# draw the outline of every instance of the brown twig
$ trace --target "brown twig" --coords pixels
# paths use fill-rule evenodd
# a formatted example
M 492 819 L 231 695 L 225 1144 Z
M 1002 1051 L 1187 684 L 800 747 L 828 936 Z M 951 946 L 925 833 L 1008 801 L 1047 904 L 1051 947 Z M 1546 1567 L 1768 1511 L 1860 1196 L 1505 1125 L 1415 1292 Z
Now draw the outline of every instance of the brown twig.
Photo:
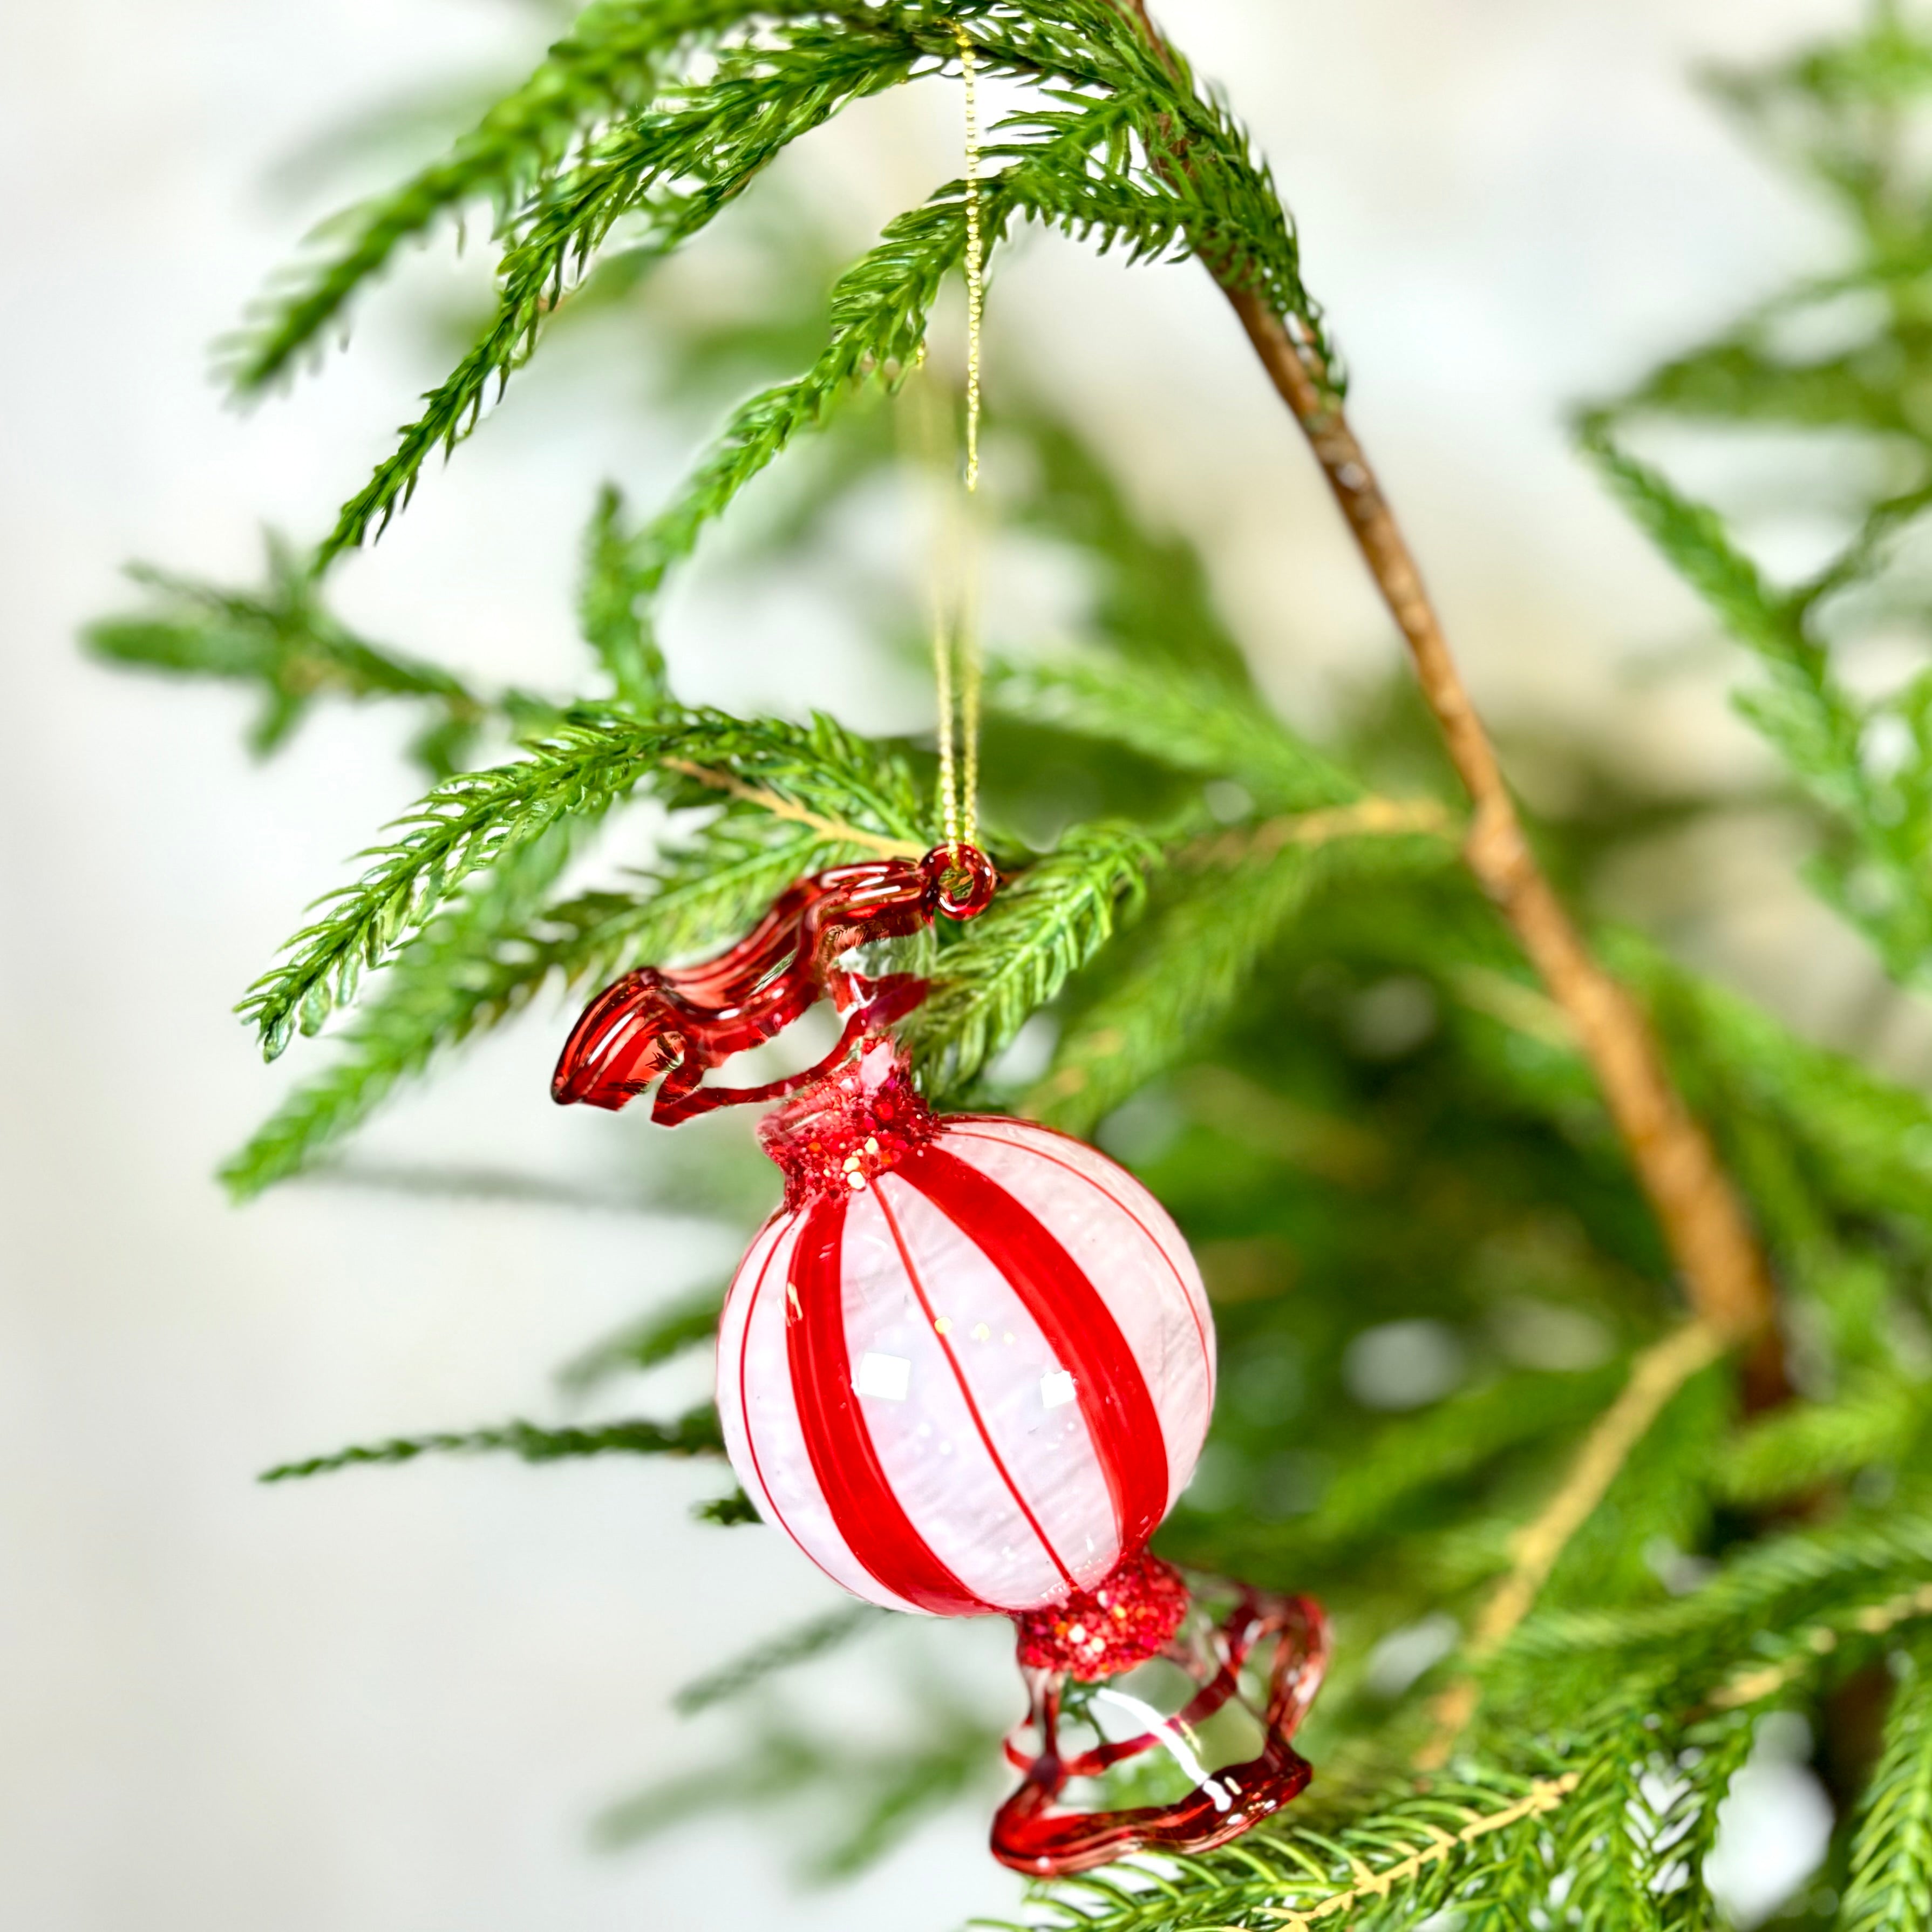
M 1450 834 L 1456 822 L 1448 810 L 1433 799 L 1400 800 L 1373 795 L 1348 805 L 1277 817 L 1248 827 L 1238 827 L 1187 846 L 1180 855 L 1182 863 L 1198 866 L 1232 866 L 1270 858 L 1290 847 L 1315 847 L 1346 837 Z
M 1554 1000 L 1568 1018 L 1653 1208 L 1696 1313 L 1731 1336 L 1760 1340 L 1751 1378 L 1756 1400 L 1774 1400 L 1782 1387 L 1781 1359 L 1765 1342 L 1772 1334 L 1775 1300 L 1766 1264 L 1709 1139 L 1677 1095 L 1646 1017 L 1629 992 L 1593 958 L 1532 852 L 1487 732 L 1469 696 L 1406 538 L 1313 345 L 1299 340 L 1254 286 L 1241 262 L 1225 255 L 1202 258 L 1232 305 L 1269 377 L 1305 434 L 1369 568 L 1408 647 L 1424 698 L 1435 717 L 1453 764 L 1477 809 L 1464 849 L 1472 872 L 1511 926 Z M 1177 74 L 1179 68 L 1139 0 L 1124 0 L 1157 53 Z
M 1700 1317 L 1683 1325 L 1638 1355 L 1622 1391 L 1592 1428 L 1561 1486 L 1538 1516 L 1511 1540 L 1512 1566 L 1491 1594 L 1472 1628 L 1464 1654 L 1474 1663 L 1493 1654 L 1526 1616 L 1570 1538 L 1598 1506 L 1629 1456 L 1671 1398 L 1695 1375 L 1722 1357 L 1734 1339 L 1729 1331 Z M 1436 1729 L 1414 1760 L 1419 1769 L 1439 1768 L 1474 1712 L 1480 1695 L 1474 1679 L 1465 1677 L 1452 1684 L 1435 1702 Z
M 757 806 L 776 817 L 807 826 L 830 838 L 891 857 L 921 857 L 926 848 L 916 843 L 887 838 L 812 812 L 773 791 L 748 784 L 730 773 L 679 758 L 663 759 L 663 764 L 719 791 Z
M 1316 380 L 1282 321 L 1252 292 L 1236 288 L 1228 296 L 1268 373 L 1304 431 L 1368 566 L 1410 650 L 1422 691 L 1477 812 L 1464 850 L 1472 872 L 1514 930 L 1588 1059 L 1699 1314 L 1736 1336 L 1756 1336 L 1770 1328 L 1774 1308 L 1770 1276 L 1708 1138 L 1677 1095 L 1646 1018 L 1630 995 L 1592 957 L 1532 852 L 1486 731 L 1470 698 L 1401 530 L 1340 406 Z

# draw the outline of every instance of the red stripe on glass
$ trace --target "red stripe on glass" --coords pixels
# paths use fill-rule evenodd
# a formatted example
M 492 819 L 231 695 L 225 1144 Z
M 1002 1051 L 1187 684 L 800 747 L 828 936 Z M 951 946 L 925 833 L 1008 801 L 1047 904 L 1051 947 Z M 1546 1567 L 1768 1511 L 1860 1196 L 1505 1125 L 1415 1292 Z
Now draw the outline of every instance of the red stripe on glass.
M 792 1385 L 808 1455 L 836 1526 L 859 1564 L 880 1585 L 922 1610 L 938 1615 L 974 1615 L 990 1609 L 952 1574 L 918 1534 L 887 1480 L 852 1385 L 844 1310 L 842 1240 L 848 1201 L 843 1196 L 827 1196 L 814 1202 L 806 1210 L 790 1262 L 787 1341 Z
M 1057 1166 L 1094 1188 L 1134 1224 L 1152 1246 L 1172 1276 L 1196 1331 L 1210 1394 L 1216 1386 L 1215 1361 L 1194 1298 L 1162 1241 L 1131 1208 L 1099 1180 L 1077 1166 L 1033 1144 L 1030 1140 L 1018 1141 L 998 1134 L 976 1133 L 947 1124 L 961 1138 L 1011 1149 L 1022 1148 Z M 1028 1133 L 1058 1134 L 1058 1130 L 1030 1124 Z
M 1019 1297 L 1062 1368 L 1073 1374 L 1076 1391 L 1112 1496 L 1124 1555 L 1143 1548 L 1167 1509 L 1168 1462 L 1160 1419 L 1138 1364 L 1106 1303 L 1080 1267 L 1047 1228 L 1009 1190 L 936 1143 L 928 1143 L 900 1162 L 895 1175 L 914 1186 L 978 1246 Z
M 874 1196 L 882 1211 L 914 1294 L 945 1355 L 972 1421 L 995 1470 L 1070 1590 L 1078 1588 L 1076 1579 L 1062 1559 L 996 1447 L 948 1334 L 941 1328 L 898 1223 L 886 1198 L 883 1180 L 874 1188 Z
M 808 1558 L 812 1554 L 794 1530 L 778 1506 L 765 1476 L 758 1452 L 748 1388 L 748 1365 L 753 1322 L 772 1264 L 791 1229 L 780 1231 L 763 1259 L 751 1292 L 740 1334 L 738 1372 L 738 1406 L 753 1472 L 764 1501 L 783 1531 Z

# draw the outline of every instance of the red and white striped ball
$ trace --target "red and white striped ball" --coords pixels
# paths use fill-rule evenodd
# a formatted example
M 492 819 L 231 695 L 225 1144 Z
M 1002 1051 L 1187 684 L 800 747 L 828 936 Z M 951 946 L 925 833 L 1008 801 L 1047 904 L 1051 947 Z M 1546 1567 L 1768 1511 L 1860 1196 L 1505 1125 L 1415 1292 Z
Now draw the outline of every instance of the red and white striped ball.
M 911 1090 L 889 1044 L 883 1042 L 766 1120 L 763 1138 L 788 1175 L 787 1202 L 754 1241 L 729 1290 L 718 1337 L 718 1405 L 730 1462 L 758 1511 L 854 1594 L 889 1608 L 950 1616 L 1032 1610 L 1094 1586 L 1144 1546 L 1191 1475 L 1208 1424 L 1215 1381 L 1214 1330 L 1198 1269 L 1172 1219 L 1133 1178 L 1083 1142 L 1004 1117 L 934 1116 Z

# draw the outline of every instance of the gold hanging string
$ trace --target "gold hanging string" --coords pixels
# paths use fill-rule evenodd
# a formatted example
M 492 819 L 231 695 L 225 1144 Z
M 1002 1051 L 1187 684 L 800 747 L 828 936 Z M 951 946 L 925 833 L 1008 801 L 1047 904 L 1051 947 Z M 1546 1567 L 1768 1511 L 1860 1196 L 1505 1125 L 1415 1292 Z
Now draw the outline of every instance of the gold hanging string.
M 940 808 L 945 845 L 952 853 L 976 843 L 981 676 L 978 638 L 977 558 L 972 505 L 979 487 L 984 264 L 976 49 L 956 21 L 952 28 L 959 48 L 964 88 L 965 144 L 964 179 L 966 242 L 964 265 L 968 295 L 964 497 L 950 557 L 952 596 L 934 598 L 933 646 L 938 726 Z

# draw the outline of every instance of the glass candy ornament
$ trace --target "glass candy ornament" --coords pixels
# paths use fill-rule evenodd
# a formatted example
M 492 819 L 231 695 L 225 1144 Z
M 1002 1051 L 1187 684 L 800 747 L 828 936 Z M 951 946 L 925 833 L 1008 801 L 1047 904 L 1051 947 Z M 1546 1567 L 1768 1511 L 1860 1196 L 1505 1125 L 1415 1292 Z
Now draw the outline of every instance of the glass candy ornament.
M 982 911 L 998 884 L 991 861 L 964 844 L 822 872 L 788 888 L 745 939 L 708 962 L 632 972 L 596 997 L 573 1030 L 552 1081 L 554 1098 L 617 1108 L 659 1082 L 652 1117 L 669 1125 L 725 1105 L 777 1100 L 759 1136 L 784 1177 L 784 1202 L 756 1237 L 727 1294 L 718 1337 L 717 1405 L 729 1460 L 756 1509 L 844 1588 L 876 1605 L 920 1614 L 1012 1616 L 1031 1700 L 1032 1748 L 1006 1747 L 1024 1778 L 996 1818 L 992 1849 L 1003 1862 L 1034 1874 L 1078 1870 L 1140 1848 L 1199 1849 L 1224 1841 L 1297 1794 L 1309 1770 L 1288 1742 L 1319 1683 L 1327 1649 L 1320 1610 L 1306 1600 L 1244 1594 L 1228 1620 L 1191 1630 L 1186 1586 L 1146 1544 L 1192 1474 L 1210 1418 L 1215 1379 L 1214 1327 L 1198 1268 L 1173 1221 L 1138 1180 L 1084 1142 L 1006 1116 L 938 1115 L 924 1104 L 887 1030 L 925 997 L 922 979 L 866 969 L 873 944 Z M 1198 1688 L 1181 1711 L 1131 1737 L 1064 1756 L 1059 1715 L 1064 1686 L 1114 1676 L 1157 1656 L 1181 1666 Z M 837 1045 L 812 1068 L 754 1088 L 705 1084 L 706 1072 L 778 1033 L 822 997 L 848 1017 Z M 1060 1808 L 1066 1786 L 1156 1747 L 1202 1773 L 1192 1793 L 1174 1805 L 1084 1813 Z M 1275 1644 L 1260 1756 L 1210 1776 L 1194 1761 L 1192 1727 L 1236 1698 L 1252 1651 Z

